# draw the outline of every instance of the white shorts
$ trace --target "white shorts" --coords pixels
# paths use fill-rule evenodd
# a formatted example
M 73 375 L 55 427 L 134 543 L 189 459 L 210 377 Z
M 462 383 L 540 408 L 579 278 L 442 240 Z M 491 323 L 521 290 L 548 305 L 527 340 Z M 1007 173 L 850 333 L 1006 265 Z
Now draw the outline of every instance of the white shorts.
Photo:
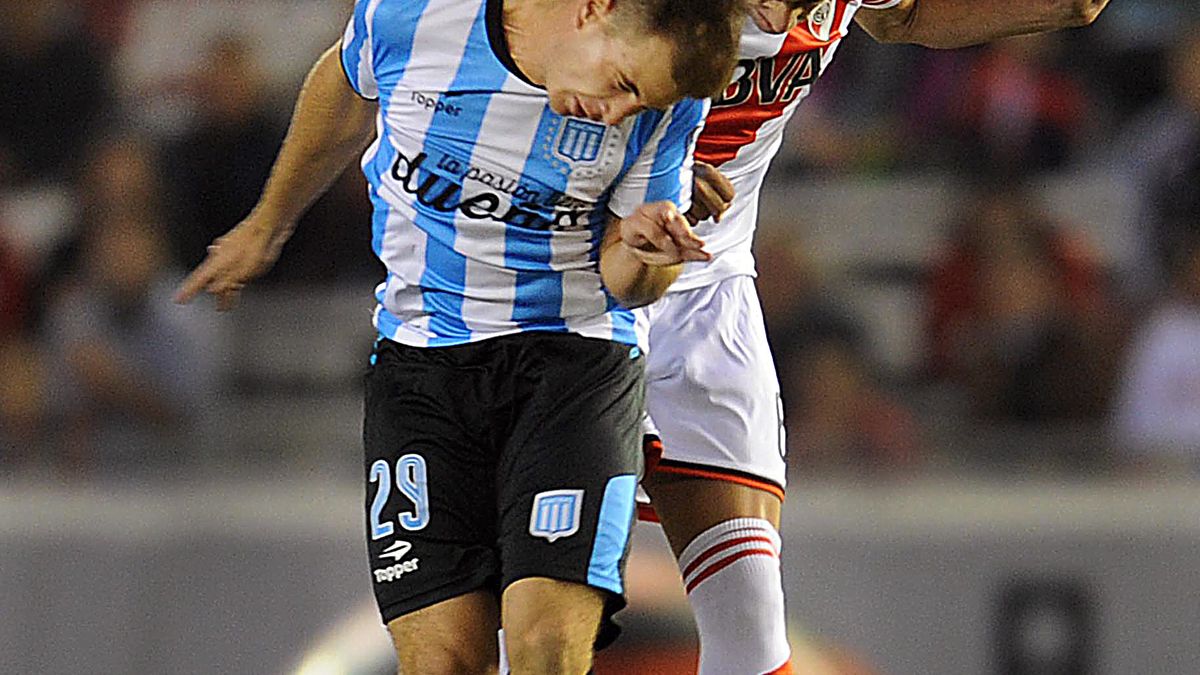
M 781 496 L 785 483 L 785 436 L 779 383 L 766 335 L 763 317 L 753 278 L 743 274 L 700 288 L 672 293 L 636 313 L 648 349 L 647 382 L 648 433 L 657 434 L 662 440 L 662 457 L 655 470 L 732 481 L 765 489 Z M 655 464 L 650 456 L 647 469 Z

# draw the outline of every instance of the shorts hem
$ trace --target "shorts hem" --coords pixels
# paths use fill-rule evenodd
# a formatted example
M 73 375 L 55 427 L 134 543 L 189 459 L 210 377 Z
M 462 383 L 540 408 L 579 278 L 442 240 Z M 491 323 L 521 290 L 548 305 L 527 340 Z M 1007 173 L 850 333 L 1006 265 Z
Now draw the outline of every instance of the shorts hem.
M 521 572 L 511 575 L 506 575 L 501 583 L 499 591 L 501 595 L 509 586 L 518 581 L 531 578 L 544 578 L 571 583 L 575 583 L 602 591 L 610 598 L 619 599 L 620 605 L 619 609 L 624 607 L 626 603 L 623 593 L 618 593 L 609 588 L 592 583 L 590 583 L 575 570 L 571 571 L 551 570 L 536 570 L 538 571 Z M 622 578 L 622 587 L 624 581 Z
M 488 590 L 498 597 L 499 593 L 496 588 L 496 576 L 494 573 L 482 574 L 477 573 L 443 585 L 435 589 L 398 601 L 382 604 L 376 600 L 384 626 L 396 619 L 444 601 L 459 597 L 478 590 Z
M 777 482 L 761 476 L 743 471 L 718 466 L 684 462 L 663 458 L 658 461 L 655 467 L 655 472 L 728 482 L 749 487 L 770 493 L 783 501 L 787 495 L 784 487 Z

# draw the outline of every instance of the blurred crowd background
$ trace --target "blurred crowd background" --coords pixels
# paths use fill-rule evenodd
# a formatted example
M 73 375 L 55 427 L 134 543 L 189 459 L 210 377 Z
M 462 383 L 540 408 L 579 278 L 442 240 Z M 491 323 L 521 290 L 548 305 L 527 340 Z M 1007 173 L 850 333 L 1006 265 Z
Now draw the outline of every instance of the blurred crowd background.
M 798 114 L 765 198 L 781 215 L 764 218 L 759 244 L 762 296 L 784 386 L 792 462 L 798 480 L 823 473 L 902 477 L 931 472 L 1005 470 L 1086 473 L 1164 468 L 1174 474 L 1194 474 L 1200 443 L 1200 14 L 1192 2 L 1119 2 L 1092 28 L 949 52 L 876 44 L 865 34 L 854 35 Z M 328 425 L 311 423 L 320 399 L 352 399 L 369 331 L 370 289 L 381 273 L 369 250 L 368 206 L 361 177 L 353 168 L 306 217 L 273 273 L 251 291 L 244 319 L 215 316 L 204 306 L 180 310 L 169 302 L 172 287 L 253 204 L 280 142 L 303 71 L 319 50 L 337 38 L 344 8 L 339 3 L 97 0 L 28 0 L 7 9 L 0 36 L 0 416 L 0 469 L 73 481 L 259 462 L 281 451 L 297 466 L 354 465 L 355 448 L 334 443 Z M 289 432 L 285 446 L 264 441 L 297 416 L 315 433 Z M 328 307 L 339 307 L 346 321 L 329 321 Z M 830 245 L 848 255 L 822 255 Z
M 1040 477 L 1058 482 L 1187 481 L 1200 469 L 1200 4 L 1175 0 L 1116 0 L 1094 27 L 946 52 L 877 44 L 857 30 L 796 116 L 765 193 L 758 248 L 760 290 L 784 391 L 792 491 L 826 481 L 850 485 Z M 371 256 L 365 184 L 354 166 L 303 220 L 275 270 L 248 291 L 238 311 L 219 317 L 205 301 L 184 309 L 171 303 L 172 290 L 211 242 L 252 207 L 286 128 L 292 102 L 308 65 L 339 36 L 349 3 L 302 0 L 24 0 L 6 4 L 0 38 L 0 484 L 88 488 L 181 481 L 317 480 L 360 489 L 359 382 L 372 335 L 369 318 L 381 269 Z

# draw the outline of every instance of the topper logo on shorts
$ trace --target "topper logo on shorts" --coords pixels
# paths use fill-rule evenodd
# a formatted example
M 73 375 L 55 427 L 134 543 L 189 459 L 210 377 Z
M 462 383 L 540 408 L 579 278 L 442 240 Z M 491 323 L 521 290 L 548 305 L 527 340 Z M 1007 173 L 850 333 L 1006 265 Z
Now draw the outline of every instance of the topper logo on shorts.
M 566 160 L 583 164 L 594 162 L 599 156 L 605 133 L 608 129 L 605 125 L 568 117 L 559 132 L 559 136 L 555 151 L 557 155 Z
M 406 541 L 397 541 L 381 553 L 379 557 L 396 559 L 397 564 L 388 567 L 372 570 L 377 583 L 391 582 L 400 578 L 405 574 L 417 571 L 419 564 L 419 558 L 415 558 L 401 562 L 399 562 L 412 548 L 412 544 Z
M 550 542 L 575 534 L 579 529 L 584 490 L 555 490 L 538 493 L 534 498 L 530 520 L 529 531 L 532 536 L 545 538 Z

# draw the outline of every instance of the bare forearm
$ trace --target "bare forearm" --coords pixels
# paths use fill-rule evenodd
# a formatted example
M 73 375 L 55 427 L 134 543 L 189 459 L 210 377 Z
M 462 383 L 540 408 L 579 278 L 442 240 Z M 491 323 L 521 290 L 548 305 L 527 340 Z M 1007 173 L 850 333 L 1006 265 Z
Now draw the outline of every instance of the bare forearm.
M 255 211 L 274 227 L 290 227 L 332 183 L 361 152 L 373 135 L 373 120 L 377 104 L 360 98 L 351 88 L 341 70 L 339 48 L 335 45 L 321 56 L 308 75 L 297 101 L 289 130 Z
M 693 231 L 674 203 L 667 201 L 660 201 L 641 205 L 624 218 L 610 217 L 600 251 L 600 270 L 603 283 L 610 293 L 626 308 L 635 308 L 652 303 L 664 295 L 668 288 L 678 277 L 685 261 L 710 261 L 713 257 L 704 250 L 704 243 Z
M 912 43 L 934 48 L 957 48 L 1013 36 L 1087 25 L 1094 21 L 1107 4 L 1108 0 L 909 0 L 890 10 L 860 11 L 856 16 L 860 25 L 879 42 Z
M 650 304 L 662 297 L 681 272 L 682 264 L 663 266 L 648 265 L 640 261 L 627 244 L 617 241 L 603 250 L 601 256 L 601 274 L 604 285 L 609 291 L 624 307 L 632 309 Z
M 625 307 L 630 309 L 650 304 L 660 298 L 682 271 L 682 263 L 667 265 L 651 265 L 642 260 L 632 246 L 623 241 L 621 235 L 621 220 L 614 216 L 610 219 L 600 253 L 600 268 L 602 281 L 610 293 Z

